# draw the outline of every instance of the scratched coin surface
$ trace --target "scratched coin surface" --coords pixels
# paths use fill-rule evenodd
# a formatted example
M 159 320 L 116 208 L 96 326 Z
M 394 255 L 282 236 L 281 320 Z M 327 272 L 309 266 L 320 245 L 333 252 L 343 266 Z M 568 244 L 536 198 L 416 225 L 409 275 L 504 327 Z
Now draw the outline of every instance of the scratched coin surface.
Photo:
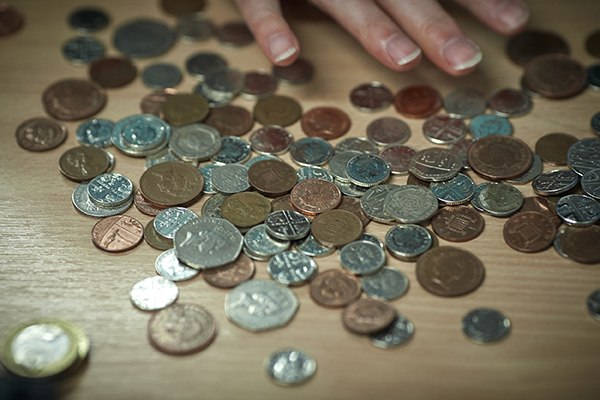
M 351 122 L 347 114 L 343 111 L 334 107 L 318 107 L 309 110 L 301 117 L 301 127 L 304 133 L 310 137 L 320 137 L 329 140 L 335 139 L 344 135 L 350 128 Z
M 349 160 L 346 165 L 346 170 L 349 181 L 360 187 L 371 187 L 384 182 L 389 178 L 391 171 L 389 166 L 385 160 L 377 155 L 365 154 L 359 154 Z
M 170 248 L 159 255 L 155 262 L 155 271 L 161 276 L 171 281 L 181 281 L 190 279 L 198 275 L 200 270 L 189 267 L 178 260 L 174 249 Z
M 130 179 L 121 174 L 115 173 L 106 173 L 93 178 L 88 185 L 88 194 L 91 201 L 100 207 L 117 207 L 128 201 L 133 195 L 133 184 Z
M 302 384 L 311 378 L 316 373 L 316 360 L 309 354 L 303 351 L 291 348 L 287 348 L 278 350 L 266 358 L 264 362 L 264 366 L 267 374 L 272 381 L 277 384 L 283 386 L 289 386 Z
M 253 261 L 249 257 L 244 254 L 240 254 L 236 260 L 232 262 L 217 268 L 206 269 L 202 271 L 202 277 L 206 282 L 215 287 L 222 288 L 231 288 L 249 280 L 253 277 L 256 269 Z
M 462 320 L 462 329 L 464 334 L 471 340 L 477 343 L 488 343 L 501 340 L 509 334 L 511 327 L 511 323 L 509 319 L 500 312 L 496 310 L 487 308 L 478 308 L 467 313 Z
M 364 276 L 362 279 L 362 287 L 364 292 L 369 296 L 376 299 L 391 300 L 400 297 L 405 294 L 409 286 L 409 282 L 408 278 L 404 273 L 397 269 L 389 267 L 384 267 L 379 271 L 371 275 Z
M 222 194 L 229 195 L 246 191 L 251 187 L 248 181 L 248 167 L 240 164 L 227 164 L 213 170 L 211 177 L 212 188 Z
M 387 327 L 377 332 L 372 333 L 368 336 L 371 343 L 376 346 L 382 348 L 392 348 L 404 344 L 412 338 L 414 333 L 414 326 L 411 321 L 399 314 L 397 314 L 393 322 Z
M 121 215 L 117 215 L 105 218 L 96 223 L 92 230 L 92 241 L 96 246 L 102 250 L 110 252 L 120 252 L 129 250 L 137 246 L 143 239 L 144 228 L 141 223 L 132 217 Z
M 107 97 L 105 90 L 99 85 L 91 81 L 74 79 L 66 79 L 54 83 L 45 90 L 42 96 L 42 102 L 47 113 L 59 120 L 71 121 L 84 119 L 92 116 L 102 110 L 106 103 Z
M 393 305 L 387 302 L 380 300 L 367 298 L 363 298 L 351 304 L 345 308 L 342 314 L 342 321 L 345 328 L 354 333 L 366 335 L 376 332 L 390 325 L 396 316 L 396 311 Z
M 32 118 L 21 123 L 16 130 L 16 138 L 18 145 L 24 149 L 31 151 L 47 151 L 55 148 L 61 145 L 67 139 L 67 127 L 60 123 L 48 118 Z
M 234 194 L 225 199 L 221 206 L 221 214 L 223 218 L 229 221 L 239 228 L 248 228 L 263 222 L 266 217 L 271 213 L 271 204 L 269 200 L 260 194 L 252 192 L 243 192 Z
M 534 211 L 528 211 L 526 212 L 521 212 L 511 217 L 504 225 L 503 233 L 505 242 L 512 248 L 518 251 L 529 253 L 542 251 L 549 247 L 553 243 L 556 233 L 556 227 L 553 221 L 547 215 Z
M 480 213 L 467 205 L 452 207 L 443 207 L 433 216 L 431 224 L 433 231 L 441 238 L 453 242 L 460 242 L 472 240 L 479 236 L 484 231 L 485 222 Z
M 469 164 L 473 170 L 485 177 L 494 180 L 515 178 L 525 173 L 530 167 L 533 161 L 533 155 L 527 144 L 520 140 L 509 136 L 495 135 L 491 135 L 479 139 L 472 144 L 468 151 L 468 160 Z
M 442 181 L 450 179 L 458 174 L 462 168 L 462 163 L 458 156 L 448 149 L 434 148 L 429 148 L 417 152 L 411 159 L 409 163 L 409 172 L 422 180 L 429 181 Z
M 161 276 L 154 276 L 152 277 L 144 278 L 133 285 L 130 292 L 130 301 L 137 307 L 146 311 L 152 311 L 161 309 L 174 303 L 178 296 L 179 290 L 176 284 L 169 280 Z
M 415 185 L 406 185 L 397 188 L 387 194 L 384 200 L 384 208 L 387 213 L 398 222 L 409 224 L 425 221 L 432 217 L 438 208 L 438 200 L 435 194 L 431 190 Z
M 316 240 L 323 245 L 329 247 L 340 247 L 356 240 L 363 234 L 363 227 L 362 223 L 358 217 L 352 213 L 344 210 L 331 210 L 318 215 L 312 222 L 312 233 Z
M 327 180 L 314 178 L 304 180 L 296 185 L 292 190 L 290 194 L 290 198 L 293 206 L 299 211 L 306 214 L 318 214 L 335 208 L 340 204 L 342 197 L 340 190 L 335 184 Z
M 192 165 L 181 162 L 171 161 L 154 165 L 143 173 L 140 179 L 140 189 L 144 197 L 152 203 L 165 207 L 187 204 L 201 195 L 204 187 L 204 179 L 202 174 L 197 168 Z

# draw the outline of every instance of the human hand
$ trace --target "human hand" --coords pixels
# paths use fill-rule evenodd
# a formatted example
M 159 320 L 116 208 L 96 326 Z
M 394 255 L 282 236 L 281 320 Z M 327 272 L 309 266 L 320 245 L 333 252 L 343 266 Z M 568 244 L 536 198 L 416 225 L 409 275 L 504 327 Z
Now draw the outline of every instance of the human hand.
M 315 5 L 330 15 L 356 38 L 368 52 L 385 65 L 394 70 L 405 71 L 414 68 L 422 58 L 423 53 L 442 70 L 454 76 L 464 75 L 472 71 L 481 60 L 482 54 L 478 46 L 465 35 L 453 19 L 440 5 L 437 0 L 311 0 Z M 299 43 L 281 13 L 279 0 L 236 0 L 249 26 L 268 59 L 276 65 L 289 65 L 299 56 Z M 530 16 L 529 9 L 523 0 L 455 0 L 492 29 L 502 34 L 511 35 L 525 28 Z

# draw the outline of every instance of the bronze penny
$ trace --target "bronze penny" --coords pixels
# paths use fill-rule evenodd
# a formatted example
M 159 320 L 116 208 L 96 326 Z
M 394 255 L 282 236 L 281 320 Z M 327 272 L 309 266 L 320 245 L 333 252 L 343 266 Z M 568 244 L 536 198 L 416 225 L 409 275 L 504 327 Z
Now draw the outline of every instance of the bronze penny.
M 564 231 L 561 237 L 560 242 L 562 250 L 568 257 L 578 262 L 585 263 L 600 263 L 600 246 L 597 245 L 600 243 L 600 226 L 596 225 L 591 226 L 583 227 L 567 227 Z
M 91 79 L 95 82 L 106 88 L 117 88 L 125 86 L 134 80 L 137 74 L 137 69 L 130 60 L 122 58 L 105 58 L 91 64 L 89 72 Z
M 107 153 L 102 149 L 89 146 L 81 146 L 72 148 L 63 153 L 59 160 L 59 169 L 62 174 L 69 179 L 78 182 L 87 181 L 92 179 L 97 176 L 106 172 L 110 165 L 110 159 Z
M 203 279 L 212 286 L 220 288 L 232 288 L 252 278 L 256 270 L 254 262 L 249 257 L 242 253 L 241 253 L 235 261 L 218 268 L 208 268 L 203 270 L 202 275 Z
M 169 14 L 176 16 L 181 16 L 185 14 L 197 12 L 201 11 L 205 5 L 205 0 L 161 0 L 161 6 L 164 11 Z
M 238 228 L 249 228 L 255 225 L 262 223 L 271 212 L 271 204 L 269 200 L 260 194 L 252 192 L 243 192 L 231 195 L 225 199 L 221 206 L 221 211 L 222 217 L 230 222 Z
M 416 267 L 416 274 L 419 282 L 424 289 L 436 295 L 443 296 L 459 296 L 471 292 L 480 286 L 484 278 L 485 272 L 484 266 L 476 256 L 465 250 L 454 247 L 446 246 L 441 246 L 427 251 L 418 259 Z
M 394 104 L 398 113 L 410 118 L 426 118 L 438 112 L 441 108 L 443 104 L 443 98 L 437 90 L 427 85 L 411 85 L 400 90 L 396 95 L 394 99 Z
M 314 67 L 311 62 L 301 57 L 299 57 L 291 64 L 287 66 L 281 66 L 273 65 L 272 70 L 273 74 L 279 83 L 290 85 L 296 85 L 308 82 L 313 79 L 314 71 Z
M 134 203 L 136 207 L 141 213 L 152 216 L 156 216 L 157 215 L 167 207 L 160 207 L 155 205 L 151 203 L 146 199 L 144 197 L 140 189 L 138 189 L 134 196 Z
M 540 212 L 544 214 L 552 220 L 554 224 L 557 229 L 562 223 L 562 221 L 557 215 L 551 206 L 549 201 L 547 198 L 534 196 L 536 197 L 528 197 L 524 198 L 523 204 L 519 212 L 535 211 Z
M 317 107 L 306 112 L 301 119 L 301 128 L 307 136 L 320 137 L 329 140 L 338 138 L 347 133 L 350 128 L 350 119 L 347 114 L 338 108 L 330 107 Z
M 47 113 L 58 120 L 74 121 L 91 117 L 100 111 L 106 103 L 107 98 L 106 93 L 102 87 L 95 83 L 87 80 L 68 79 L 57 82 L 48 87 L 44 92 L 42 96 L 42 102 Z
M 365 335 L 379 331 L 390 325 L 396 316 L 397 312 L 391 304 L 385 301 L 367 298 L 357 300 L 345 308 L 342 314 L 342 321 L 345 328 L 354 333 Z
M 343 210 L 348 211 L 352 213 L 358 217 L 361 221 L 364 228 L 369 224 L 371 220 L 364 211 L 360 203 L 360 198 L 347 196 L 342 196 L 341 201 L 337 208 L 339 210 Z
M 142 113 L 147 114 L 151 114 L 160 118 L 164 117 L 162 109 L 163 105 L 170 96 L 177 94 L 177 90 L 172 88 L 167 88 L 162 91 L 155 91 L 143 97 L 140 103 L 140 109 Z
M 255 40 L 253 35 L 246 24 L 242 21 L 236 21 L 232 22 L 229 22 L 222 25 L 217 28 L 215 34 L 221 44 L 232 47 L 239 47 L 247 45 L 251 43 Z
M 268 98 L 257 101 L 254 108 L 254 116 L 257 121 L 264 125 L 277 125 L 283 127 L 291 125 L 297 121 L 302 114 L 302 109 L 299 103 L 294 99 L 290 97 L 278 95 L 275 95 Z
M 271 96 L 277 90 L 277 83 L 273 75 L 259 71 L 253 71 L 245 73 L 244 84 L 240 96 L 248 100 L 257 100 Z
M 572 135 L 565 133 L 550 133 L 540 138 L 536 143 L 535 148 L 535 152 L 543 161 L 553 165 L 567 165 L 567 154 L 570 147 L 579 140 Z
M 536 57 L 547 54 L 561 54 L 570 55 L 570 50 L 569 45 L 558 35 L 552 32 L 536 30 L 526 30 L 512 37 L 507 44 L 507 52 L 510 59 L 515 63 L 521 66 L 525 66 L 530 61 Z
M 179 355 L 188 354 L 200 351 L 209 346 L 217 335 L 218 327 L 217 322 L 209 311 L 199 305 L 178 303 L 165 308 L 154 313 L 150 319 L 147 328 L 148 338 L 153 347 L 160 351 L 168 354 Z
M 311 225 L 312 233 L 315 239 L 324 246 L 331 247 L 339 247 L 356 240 L 361 237 L 363 230 L 363 226 L 361 220 L 351 212 L 343 210 L 330 210 L 316 216 Z
M 296 211 L 296 209 L 292 207 L 291 201 L 291 197 L 288 193 L 286 195 L 278 197 L 272 200 L 271 204 L 272 208 L 272 212 L 283 210 Z
M 293 135 L 283 128 L 278 126 L 267 125 L 254 131 L 249 137 L 250 144 L 253 150 L 261 154 L 280 154 L 286 152 L 291 146 L 294 140 Z
M 306 179 L 298 183 L 292 190 L 290 194 L 291 198 L 292 206 L 304 214 L 309 214 L 316 215 L 334 209 L 340 204 L 342 196 L 340 190 L 337 185 L 327 180 L 315 178 Z
M 337 269 L 332 269 L 320 273 L 311 281 L 309 292 L 312 299 L 320 306 L 333 308 L 340 307 L 344 307 L 354 302 L 360 298 L 362 292 L 360 280 L 348 272 Z
M 123 215 L 117 215 L 105 218 L 96 223 L 92 230 L 92 242 L 100 249 L 109 252 L 121 252 L 129 250 L 137 246 L 142 240 L 144 236 L 144 228 L 140 222 L 131 217 Z
M 48 118 L 32 118 L 21 123 L 16 130 L 16 138 L 18 145 L 24 149 L 31 151 L 45 151 L 53 149 L 61 145 L 65 140 L 67 136 L 67 130 L 66 126 Z
M 202 121 L 206 118 L 210 111 L 209 104 L 207 100 L 201 95 L 189 93 L 183 94 L 176 94 L 167 98 L 162 107 L 164 119 L 172 125 L 176 127 L 182 126 Z
M 176 161 L 170 161 L 154 165 L 142 174 L 139 187 L 143 196 L 150 202 L 154 204 L 165 208 L 188 204 L 196 199 L 202 194 L 204 186 L 204 178 L 201 172 L 197 168 L 190 164 Z
M 453 242 L 465 242 L 476 238 L 483 232 L 485 224 L 483 217 L 475 210 L 469 206 L 462 205 L 453 207 L 444 207 L 437 212 L 432 219 L 432 230 L 441 238 Z
M 426 181 L 422 180 L 411 173 L 409 173 L 408 176 L 407 181 L 407 185 L 415 185 L 424 187 L 428 189 L 430 188 L 430 186 L 431 182 Z
M 154 219 L 152 219 L 146 226 L 144 229 L 144 238 L 150 246 L 159 250 L 166 250 L 170 249 L 174 247 L 173 240 L 165 237 L 159 234 L 156 230 L 154 226 Z
M 24 18 L 20 11 L 6 3 L 0 3 L 0 37 L 5 37 L 13 34 L 19 31 L 24 25 Z
M 205 119 L 204 124 L 208 125 L 218 130 L 221 136 L 242 136 L 251 130 L 254 124 L 254 119 L 250 111 L 242 107 L 231 105 L 225 105 L 223 106 L 212 109 L 208 117 Z
M 509 136 L 497 135 L 491 135 L 479 139 L 470 146 L 467 155 L 468 163 L 474 171 L 491 180 L 511 179 L 519 176 L 525 173 L 530 167 L 533 161 L 533 155 L 527 144 L 520 140 Z
M 261 194 L 271 197 L 278 197 L 291 191 L 298 181 L 298 177 L 295 169 L 288 164 L 277 160 L 264 160 L 254 163 L 248 170 L 248 180 L 250 185 Z
M 542 96 L 549 98 L 566 98 L 571 97 L 579 93 L 587 87 L 587 70 L 581 63 L 565 55 L 557 54 L 549 54 L 537 57 L 529 62 L 525 69 L 524 79 L 531 88 Z
M 546 215 L 542 213 L 534 211 L 526 211 L 514 215 L 505 223 L 503 233 L 505 242 L 515 250 L 528 253 L 539 252 L 549 247 L 553 242 L 556 235 L 556 227 L 553 221 Z
M 598 30 L 593 32 L 587 37 L 585 45 L 587 52 L 591 55 L 595 57 L 600 58 L 600 30 Z

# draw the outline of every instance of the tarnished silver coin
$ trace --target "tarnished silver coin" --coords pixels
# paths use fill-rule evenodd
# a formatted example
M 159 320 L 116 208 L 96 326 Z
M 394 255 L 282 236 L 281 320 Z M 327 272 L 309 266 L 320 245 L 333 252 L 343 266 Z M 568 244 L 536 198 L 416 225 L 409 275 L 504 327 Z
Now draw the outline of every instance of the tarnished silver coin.
M 480 308 L 471 311 L 464 316 L 462 320 L 462 330 L 469 339 L 477 343 L 488 343 L 501 340 L 509 334 L 511 327 L 511 322 L 506 316 L 497 310 L 486 308 Z
M 295 248 L 300 252 L 310 257 L 316 257 L 329 255 L 335 251 L 335 248 L 331 247 L 327 247 L 322 245 L 315 240 L 312 234 L 308 234 L 305 238 L 297 240 L 293 242 Z
M 227 318 L 242 328 L 252 331 L 260 331 L 272 329 L 286 325 L 292 319 L 298 308 L 299 303 L 297 298 L 291 289 L 273 281 L 267 280 L 251 280 L 241 284 L 233 289 L 226 295 L 225 302 L 225 310 Z
M 265 220 L 265 227 L 268 234 L 276 238 L 284 240 L 297 240 L 305 237 L 310 233 L 311 225 L 307 217 L 298 212 L 287 210 L 280 210 L 271 213 Z
M 292 286 L 304 284 L 313 278 L 317 273 L 317 264 L 312 258 L 298 251 L 285 251 L 272 257 L 268 263 L 267 270 L 270 276 L 279 283 Z
M 450 115 L 436 114 L 426 119 L 423 125 L 423 133 L 426 139 L 436 144 L 453 144 L 463 139 L 467 133 L 467 127 L 463 120 L 459 117 Z
M 574 226 L 587 226 L 596 223 L 600 218 L 600 203 L 593 198 L 588 196 L 577 194 L 572 194 L 562 197 L 556 204 L 556 212 L 559 217 L 568 224 Z
M 288 250 L 291 241 L 278 239 L 267 234 L 264 223 L 253 227 L 244 235 L 244 244 L 251 253 L 261 257 L 271 257 Z
M 397 269 L 389 267 L 385 267 L 372 275 L 364 276 L 362 279 L 362 289 L 368 296 L 379 299 L 390 300 L 400 297 L 405 294 L 409 286 L 409 281 L 407 277 L 404 273 Z
M 252 158 L 245 163 L 245 165 L 249 168 L 255 163 L 260 161 L 267 160 L 271 160 L 284 161 L 277 156 L 265 154 L 261 154 L 257 156 Z
M 234 136 L 221 137 L 221 148 L 219 152 L 211 157 L 211 160 L 217 164 L 222 164 L 220 165 L 229 164 L 242 163 L 249 159 L 251 154 L 251 148 L 249 143 L 244 140 Z
M 145 19 L 137 19 L 126 23 L 122 25 L 115 31 L 113 44 L 116 49 L 124 54 L 129 58 L 147 58 L 160 56 L 168 51 L 172 46 L 176 39 L 176 32 L 160 21 Z
M 500 89 L 492 93 L 488 98 L 488 104 L 493 114 L 506 118 L 522 116 L 532 110 L 533 104 L 530 97 L 526 95 L 523 91 L 509 88 Z
M 482 188 L 481 192 L 478 194 L 477 203 L 484 211 L 495 217 L 507 217 L 517 212 L 521 207 L 523 203 L 523 195 L 518 189 L 510 185 L 499 183 L 490 183 L 490 184 Z
M 157 164 L 165 162 L 174 161 L 182 161 L 174 155 L 170 148 L 168 147 L 164 149 L 152 154 L 146 156 L 145 161 L 145 168 L 147 169 Z
M 302 181 L 307 179 L 311 179 L 315 178 L 328 180 L 333 183 L 334 179 L 330 172 L 323 168 L 316 166 L 306 166 L 301 168 L 296 171 L 298 176 L 298 183 Z
M 171 207 L 160 212 L 154 219 L 154 225 L 156 232 L 165 238 L 173 239 L 176 231 L 183 225 L 193 219 L 199 218 L 195 212 L 185 207 Z
M 567 156 L 567 163 L 570 168 L 579 175 L 583 175 L 590 170 L 600 168 L 600 138 L 587 138 L 578 141 L 570 147 Z
M 327 163 L 333 155 L 333 148 L 327 140 L 317 137 L 307 137 L 294 142 L 290 148 L 290 158 L 296 163 L 302 166 L 318 166 Z
M 173 153 L 179 158 L 185 161 L 203 161 L 207 160 L 219 152 L 222 146 L 222 140 L 218 131 L 214 128 L 204 124 L 196 123 L 173 129 L 171 137 L 169 141 L 169 146 Z
M 68 61 L 76 65 L 81 65 L 90 64 L 103 58 L 105 51 L 105 47 L 103 43 L 94 37 L 88 36 L 78 36 L 65 42 L 62 48 L 63 55 Z
M 581 186 L 584 192 L 588 195 L 596 199 L 600 199 L 600 169 L 594 169 L 588 171 L 582 176 L 581 181 Z
M 203 41 L 209 39 L 213 35 L 215 28 L 213 20 L 205 14 L 200 12 L 195 13 L 188 13 L 180 16 L 177 21 L 176 30 L 179 40 L 185 43 L 194 43 L 199 41 Z
M 358 186 L 367 187 L 371 187 L 379 184 L 387 180 L 390 175 L 391 171 L 389 166 L 385 160 L 377 155 L 365 154 L 359 154 L 349 160 L 346 164 L 346 170 L 348 178 L 351 182 Z
M 399 314 L 398 313 L 393 322 L 387 327 L 380 331 L 368 335 L 368 337 L 371 343 L 376 346 L 382 348 L 392 348 L 404 344 L 412 338 L 414 333 L 414 326 L 411 321 Z
M 415 185 L 406 185 L 395 189 L 387 194 L 384 200 L 384 209 L 389 215 L 397 221 L 406 224 L 410 224 L 419 223 L 427 220 L 432 217 L 438 208 L 438 200 L 435 194 L 430 189 Z
M 469 133 L 476 139 L 492 135 L 504 135 L 509 136 L 513 134 L 513 127 L 511 123 L 508 119 L 492 114 L 485 114 L 474 117 L 469 126 Z
M 403 121 L 397 118 L 391 117 L 383 117 L 385 118 L 380 118 L 373 121 L 368 125 L 366 130 L 367 138 L 377 145 L 384 146 L 392 144 L 401 144 L 405 142 L 409 139 L 411 134 L 410 127 Z
M 204 80 L 197 85 L 194 89 L 194 93 L 204 96 L 208 101 L 211 108 L 219 107 L 229 103 L 240 93 L 244 85 L 244 73 L 234 68 L 227 67 L 212 71 L 205 73 Z
M 206 194 L 217 194 L 216 190 L 212 188 L 211 178 L 213 170 L 220 167 L 219 165 L 213 164 L 209 164 L 201 166 L 198 167 L 200 171 L 204 177 L 204 188 L 203 192 Z
M 190 279 L 198 275 L 200 271 L 197 269 L 189 267 L 180 261 L 177 257 L 174 249 L 168 249 L 158 256 L 155 262 L 155 271 L 161 276 L 171 281 L 181 281 Z
M 444 107 L 449 114 L 458 116 L 460 118 L 465 118 L 469 119 L 481 114 L 484 114 L 487 107 L 487 101 L 482 93 L 478 91 L 470 89 L 460 88 L 462 89 L 457 89 L 448 94 L 444 99 Z
M 376 236 L 372 234 L 364 232 L 359 241 L 365 241 L 373 243 L 377 245 L 383 250 L 385 247 L 384 248 L 384 243 Z
M 217 193 L 206 200 L 202 207 L 201 214 L 202 212 L 202 217 L 222 218 L 221 210 L 221 206 L 224 201 L 228 196 L 220 193 Z
M 366 275 L 375 273 L 384 266 L 386 259 L 384 250 L 374 243 L 365 241 L 355 241 L 346 245 L 339 250 L 339 260 L 342 267 L 343 268 L 352 273 L 358 275 Z
M 78 126 L 76 133 L 76 138 L 78 142 L 85 146 L 106 147 L 112 144 L 111 135 L 115 124 L 112 121 L 104 119 L 93 119 L 84 122 Z
M 475 184 L 471 178 L 463 174 L 459 174 L 448 181 L 432 182 L 430 186 L 430 189 L 441 202 L 447 205 L 460 205 L 469 202 L 473 196 L 475 191 Z
M 240 164 L 229 164 L 227 165 L 222 165 L 212 171 L 211 182 L 213 188 L 220 193 L 228 195 L 242 192 L 247 190 L 251 187 L 248 181 L 248 167 Z
M 334 154 L 341 153 L 347 151 L 358 151 L 362 153 L 368 154 L 372 154 L 377 155 L 379 151 L 376 145 L 368 139 L 360 137 L 350 137 L 342 140 L 335 145 L 334 150 Z
M 346 168 L 349 160 L 356 156 L 364 153 L 352 150 L 341 152 L 342 153 L 337 153 L 330 159 L 328 167 L 330 172 L 333 177 L 338 180 L 344 182 L 349 182 L 349 180 Z
M 364 194 L 369 188 L 356 185 L 351 182 L 344 182 L 334 179 L 333 181 L 340 190 L 343 195 L 353 197 L 360 197 L 364 195 Z
M 226 68 L 228 64 L 226 60 L 221 56 L 215 53 L 207 52 L 201 52 L 191 55 L 186 61 L 186 69 L 189 74 L 196 79 L 202 81 L 206 75 L 214 71 Z
M 387 194 L 399 188 L 399 186 L 387 184 L 388 185 L 381 185 L 375 186 L 367 190 L 361 198 L 360 203 L 363 210 L 369 218 L 375 221 L 386 224 L 394 224 L 395 220 L 385 209 L 384 204 Z
M 393 144 L 385 147 L 378 155 L 387 162 L 390 168 L 391 174 L 408 174 L 410 161 L 417 152 L 417 150 L 410 146 L 402 144 Z
M 313 376 L 316 370 L 317 365 L 315 359 L 307 353 L 296 349 L 288 348 L 278 350 L 266 358 L 264 362 L 265 371 L 271 380 L 278 385 L 287 386 L 302 384 Z
M 175 302 L 179 294 L 179 290 L 176 284 L 169 280 L 161 276 L 154 276 L 152 277 L 144 278 L 134 284 L 130 292 L 130 300 L 135 306 L 143 310 L 152 311 L 162 309 Z
M 516 184 L 524 184 L 529 182 L 537 178 L 542 173 L 543 169 L 543 163 L 540 157 L 536 154 L 532 153 L 533 157 L 533 161 L 531 166 L 528 171 L 527 171 L 522 175 L 516 178 L 506 180 L 507 183 Z
M 600 321 L 600 289 L 593 291 L 588 297 L 587 302 L 587 308 L 591 316 L 596 319 Z
M 73 205 L 82 213 L 86 215 L 99 218 L 117 215 L 129 209 L 133 203 L 133 197 L 124 203 L 117 207 L 105 208 L 98 206 L 90 200 L 88 193 L 88 184 L 80 184 L 73 190 L 72 199 Z
M 133 184 L 129 178 L 117 173 L 106 173 L 98 176 L 91 180 L 88 185 L 88 196 L 93 203 L 99 207 L 107 208 L 118 207 L 122 205 L 132 198 L 133 194 Z
M 157 64 L 152 64 L 144 68 L 141 75 L 142 82 L 151 89 L 160 90 L 177 86 L 181 81 L 183 77 L 182 73 L 176 65 L 168 63 L 155 63 Z
M 481 212 L 486 212 L 482 207 L 479 201 L 479 195 L 484 188 L 492 184 L 490 183 L 492 182 L 484 182 L 484 183 L 477 185 L 475 188 L 474 194 L 471 200 L 471 205 L 476 209 Z
M 574 172 L 570 170 L 554 170 L 540 175 L 532 181 L 532 187 L 535 193 L 542 196 L 552 196 L 562 194 L 567 192 L 575 187 L 579 180 L 579 176 Z
M 450 150 L 438 148 L 429 148 L 417 152 L 411 159 L 409 163 L 409 171 L 418 178 L 425 181 L 442 181 L 451 179 L 461 171 L 462 167 L 462 161 Z
M 405 224 L 392 227 L 385 236 L 385 243 L 389 252 L 395 257 L 405 261 L 412 261 L 429 249 L 433 243 L 433 238 L 428 230 L 418 225 L 410 224 Z
M 468 150 L 471 145 L 476 139 L 463 139 L 459 141 L 450 145 L 447 149 L 449 150 L 457 156 L 458 156 L 462 163 L 464 169 L 470 169 L 467 158 Z

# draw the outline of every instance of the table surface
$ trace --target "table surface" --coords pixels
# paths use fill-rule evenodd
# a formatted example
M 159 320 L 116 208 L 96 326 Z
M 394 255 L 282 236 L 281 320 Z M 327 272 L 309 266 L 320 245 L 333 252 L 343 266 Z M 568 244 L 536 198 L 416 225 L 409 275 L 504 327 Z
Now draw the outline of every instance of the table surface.
M 154 275 L 154 260 L 161 253 L 144 243 L 130 252 L 115 255 L 99 251 L 89 238 L 96 219 L 77 213 L 70 201 L 75 184 L 59 174 L 58 159 L 64 151 L 77 145 L 75 133 L 78 122 L 68 122 L 69 135 L 64 145 L 45 153 L 31 153 L 16 146 L 14 130 L 25 119 L 44 115 L 40 95 L 49 84 L 67 77 L 87 78 L 87 68 L 70 65 L 61 55 L 61 44 L 76 34 L 66 24 L 67 15 L 78 6 L 95 4 L 108 10 L 113 20 L 107 29 L 95 35 L 107 44 L 109 56 L 117 54 L 111 42 L 115 27 L 134 17 L 152 17 L 174 25 L 176 19 L 163 13 L 157 1 L 52 1 L 20 0 L 14 4 L 26 15 L 26 27 L 16 35 L 0 40 L 0 123 L 1 145 L 0 204 L 0 336 L 15 324 L 36 317 L 68 318 L 83 326 L 93 342 L 89 362 L 77 376 L 62 384 L 60 390 L 66 399 L 147 398 L 267 399 L 285 397 L 290 399 L 439 398 L 482 399 L 597 399 L 600 388 L 600 323 L 588 315 L 585 304 L 588 295 L 600 286 L 600 267 L 567 261 L 551 249 L 533 255 L 511 250 L 501 237 L 505 220 L 484 215 L 486 227 L 480 238 L 457 245 L 440 240 L 440 245 L 456 246 L 473 252 L 485 263 L 486 279 L 476 292 L 457 298 L 437 297 L 425 291 L 415 279 L 415 264 L 388 256 L 387 264 L 404 272 L 412 282 L 408 293 L 392 304 L 416 325 L 414 339 L 399 348 L 384 350 L 372 346 L 366 338 L 349 333 L 341 325 L 341 311 L 321 308 L 310 299 L 307 284 L 293 289 L 301 304 L 295 317 L 285 328 L 253 334 L 228 321 L 223 308 L 226 291 L 208 286 L 200 276 L 180 284 L 179 302 L 202 304 L 214 314 L 220 329 L 215 342 L 201 353 L 183 357 L 168 356 L 152 348 L 146 337 L 146 325 L 151 314 L 135 308 L 128 299 L 130 287 L 142 278 Z M 305 110 L 318 106 L 337 106 L 353 119 L 349 136 L 364 136 L 367 124 L 375 118 L 398 115 L 392 107 L 374 114 L 360 113 L 348 101 L 348 92 L 358 84 L 377 79 L 394 90 L 416 83 L 428 83 L 445 95 L 455 88 L 473 88 L 487 94 L 499 88 L 518 87 L 523 70 L 505 56 L 506 38 L 490 31 L 463 10 L 445 3 L 467 34 L 482 46 L 484 57 L 478 69 L 467 77 L 450 77 L 425 60 L 413 71 L 398 74 L 379 64 L 336 24 L 324 18 L 293 18 L 292 25 L 301 43 L 302 55 L 315 63 L 315 80 L 304 86 L 278 88 L 278 93 L 297 97 Z M 553 132 L 567 132 L 579 138 L 592 137 L 589 118 L 600 109 L 600 94 L 588 90 L 575 98 L 560 101 L 535 98 L 532 112 L 513 120 L 515 135 L 532 147 L 541 136 Z M 597 0 L 531 0 L 532 27 L 560 32 L 571 45 L 573 56 L 586 65 L 599 61 L 584 51 L 585 37 L 598 27 L 600 4 Z M 266 355 L 288 345 L 312 352 L 319 365 L 314 379 L 296 388 L 279 388 L 266 378 L 262 364 Z M 158 59 L 134 60 L 139 69 L 160 60 L 183 66 L 186 58 L 194 52 L 207 50 L 222 53 L 231 65 L 245 71 L 271 68 L 256 44 L 231 51 L 214 40 L 193 45 L 179 44 Z M 461 318 L 478 306 L 499 309 L 511 319 L 513 329 L 507 339 L 491 345 L 472 344 L 460 331 Z M 139 78 L 125 88 L 108 90 L 109 101 L 98 117 L 115 120 L 138 113 L 140 99 L 149 92 Z M 115 170 L 129 177 L 137 185 L 144 170 L 144 159 L 130 158 L 111 148 L 117 160 Z M 241 17 L 233 2 L 212 0 L 205 11 L 218 23 Z M 422 120 L 405 119 L 413 132 L 408 144 L 420 149 L 434 146 L 421 135 Z M 316 259 L 321 271 L 339 267 L 336 254 Z M 365 230 L 382 238 L 390 227 L 372 221 Z M 145 224 L 152 219 L 133 208 L 125 213 Z M 264 262 L 257 262 L 256 279 L 269 279 Z M 196 82 L 187 75 L 178 89 L 189 92 Z M 296 139 L 304 137 L 299 122 L 288 128 Z M 251 109 L 254 102 L 238 99 L 233 103 Z M 518 186 L 525 196 L 533 195 L 531 185 Z M 393 176 L 390 183 L 405 184 L 406 176 Z M 208 195 L 190 208 L 198 213 Z M 288 153 L 281 157 L 291 164 Z

